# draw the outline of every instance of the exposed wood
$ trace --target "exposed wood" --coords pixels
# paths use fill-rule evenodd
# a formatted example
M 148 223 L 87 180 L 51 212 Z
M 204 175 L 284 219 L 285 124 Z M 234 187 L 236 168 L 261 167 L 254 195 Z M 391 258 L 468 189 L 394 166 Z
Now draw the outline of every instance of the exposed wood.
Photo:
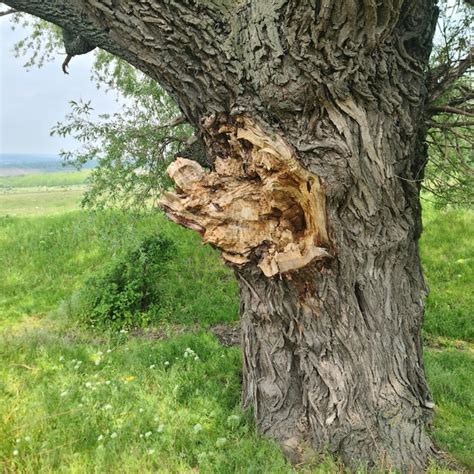
M 326 224 L 325 197 L 318 177 L 305 170 L 299 163 L 292 148 L 278 136 L 269 137 L 256 123 L 247 118 L 238 117 L 233 124 L 221 125 L 211 138 L 226 142 L 225 152 L 214 159 L 215 171 L 207 172 L 195 161 L 179 158 L 170 165 L 168 172 L 177 185 L 177 193 L 166 192 L 160 203 L 169 218 L 202 234 L 203 242 L 211 244 L 221 249 L 223 260 L 234 265 L 241 265 L 254 261 L 267 277 L 302 268 L 314 260 L 329 257 Z

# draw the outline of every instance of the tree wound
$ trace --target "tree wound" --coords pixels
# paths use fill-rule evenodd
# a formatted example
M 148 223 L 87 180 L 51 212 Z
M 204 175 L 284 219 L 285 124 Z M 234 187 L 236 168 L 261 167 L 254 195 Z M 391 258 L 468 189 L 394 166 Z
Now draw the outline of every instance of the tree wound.
M 197 231 L 203 236 L 203 242 L 212 244 L 221 250 L 223 259 L 230 265 L 239 266 L 255 261 L 267 277 L 302 268 L 314 260 L 329 257 L 326 224 L 325 197 L 318 177 L 308 172 L 298 163 L 294 151 L 278 136 L 270 137 L 256 124 L 247 118 L 239 117 L 232 124 L 226 123 L 213 130 L 214 124 L 208 128 L 209 136 L 208 140 L 214 155 L 214 171 L 207 171 L 197 162 L 179 157 L 168 167 L 168 173 L 176 185 L 176 192 L 166 192 L 159 203 L 170 219 L 184 226 Z

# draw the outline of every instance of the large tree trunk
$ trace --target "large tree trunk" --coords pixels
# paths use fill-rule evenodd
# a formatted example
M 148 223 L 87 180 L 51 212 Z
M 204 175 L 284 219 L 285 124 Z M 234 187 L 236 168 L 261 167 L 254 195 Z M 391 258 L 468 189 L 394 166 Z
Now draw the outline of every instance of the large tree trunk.
M 223 259 L 234 268 L 240 285 L 244 364 L 243 405 L 253 408 L 260 430 L 281 442 L 294 457 L 307 446 L 336 453 L 349 465 L 367 464 L 421 471 L 434 451 L 426 430 L 433 407 L 424 376 L 420 333 L 425 293 L 417 246 L 421 228 L 418 184 L 426 160 L 424 116 L 425 74 L 436 14 L 433 0 L 339 0 L 266 0 L 193 2 L 181 0 L 139 2 L 123 1 L 8 0 L 4 2 L 49 20 L 122 57 L 158 80 L 176 99 L 190 122 L 196 126 L 214 169 L 209 171 L 192 161 L 180 158 L 169 169 L 178 189 L 163 196 L 162 205 L 172 219 L 203 234 L 203 239 L 222 250 Z
M 177 191 L 164 196 L 162 204 L 170 218 L 201 233 L 204 240 L 222 249 L 222 258 L 234 267 L 240 286 L 244 366 L 242 399 L 244 407 L 253 408 L 259 429 L 281 443 L 292 459 L 300 459 L 308 447 L 338 454 L 349 465 L 367 464 L 420 471 L 434 452 L 426 429 L 434 407 L 426 383 L 422 361 L 421 328 L 426 288 L 421 271 L 417 242 L 420 232 L 420 213 L 417 183 L 402 176 L 413 176 L 407 168 L 425 154 L 415 133 L 402 139 L 392 117 L 377 112 L 373 105 L 365 109 L 350 102 L 328 113 L 319 126 L 332 127 L 339 121 L 351 130 L 345 135 L 331 129 L 330 143 L 322 145 L 326 153 L 336 160 L 334 150 L 346 150 L 356 166 L 366 168 L 344 193 L 337 193 L 329 184 L 309 193 L 307 185 L 316 188 L 317 174 L 304 172 L 318 167 L 317 157 L 306 158 L 304 171 L 292 162 L 292 150 L 300 129 L 288 130 L 283 139 L 272 134 L 262 138 L 263 131 L 247 119 L 240 119 L 230 128 L 222 117 L 218 122 L 218 136 L 208 140 L 211 153 L 216 142 L 220 144 L 215 160 L 216 170 L 208 173 L 193 161 L 178 159 L 169 172 L 177 184 Z M 336 170 L 332 179 L 336 189 L 347 177 L 348 169 Z M 365 129 L 355 122 L 354 115 L 365 125 Z M 403 156 L 405 164 L 394 168 Z M 311 206 L 312 198 L 320 204 Z

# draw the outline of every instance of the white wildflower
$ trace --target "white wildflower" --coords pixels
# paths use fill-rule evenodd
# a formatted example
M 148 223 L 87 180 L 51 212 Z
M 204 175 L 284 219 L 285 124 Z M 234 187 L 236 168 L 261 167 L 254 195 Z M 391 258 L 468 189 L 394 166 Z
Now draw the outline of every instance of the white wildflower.
M 159 433 L 163 432 L 164 428 L 164 425 L 162 424 L 160 424 L 157 429 L 156 431 Z
M 149 366 L 149 369 L 153 369 L 157 366 L 154 364 L 153 364 Z
M 169 361 L 165 361 L 164 364 L 165 366 L 169 366 L 170 364 L 170 362 Z
M 112 405 L 108 404 L 107 403 L 104 407 L 105 410 L 110 410 L 112 409 Z
M 13 452 L 14 457 L 15 456 L 18 456 L 19 452 L 19 451 L 15 449 Z
M 98 436 L 97 441 L 99 441 L 99 442 L 103 440 L 104 438 L 104 437 L 102 434 Z
M 152 434 L 152 433 L 153 432 L 149 431 L 145 433 L 144 436 L 145 438 L 149 438 Z
M 201 432 L 203 428 L 201 424 L 197 423 L 199 424 L 194 425 L 193 427 L 193 431 L 196 433 Z
M 236 415 L 230 415 L 227 419 L 227 425 L 234 428 L 240 425 L 240 417 Z
M 219 448 L 224 446 L 227 442 L 227 439 L 224 437 L 220 438 L 219 437 L 216 441 L 215 446 Z
M 113 439 L 118 437 L 116 436 L 118 436 L 116 432 L 114 432 L 109 436 Z

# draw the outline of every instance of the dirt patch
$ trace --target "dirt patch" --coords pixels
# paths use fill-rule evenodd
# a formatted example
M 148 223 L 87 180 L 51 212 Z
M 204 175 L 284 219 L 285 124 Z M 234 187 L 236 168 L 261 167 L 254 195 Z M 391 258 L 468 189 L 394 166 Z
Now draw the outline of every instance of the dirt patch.
M 140 328 L 136 328 L 130 331 L 130 336 L 151 340 L 165 340 L 183 334 L 196 334 L 204 329 L 196 325 L 172 325 L 172 326 L 148 328 L 146 329 Z M 240 344 L 240 325 L 235 325 L 219 324 L 208 328 L 207 330 L 216 336 L 221 344 L 226 347 L 239 346 Z
M 172 337 L 178 336 L 187 333 L 196 333 L 201 329 L 195 325 L 168 325 L 163 327 L 145 328 L 135 328 L 130 331 L 130 336 L 135 337 L 152 340 L 166 340 Z
M 209 329 L 218 339 L 221 344 L 227 347 L 238 346 L 240 345 L 241 339 L 240 340 L 241 330 L 240 325 L 227 325 L 224 324 L 220 325 L 216 325 L 209 328 Z

